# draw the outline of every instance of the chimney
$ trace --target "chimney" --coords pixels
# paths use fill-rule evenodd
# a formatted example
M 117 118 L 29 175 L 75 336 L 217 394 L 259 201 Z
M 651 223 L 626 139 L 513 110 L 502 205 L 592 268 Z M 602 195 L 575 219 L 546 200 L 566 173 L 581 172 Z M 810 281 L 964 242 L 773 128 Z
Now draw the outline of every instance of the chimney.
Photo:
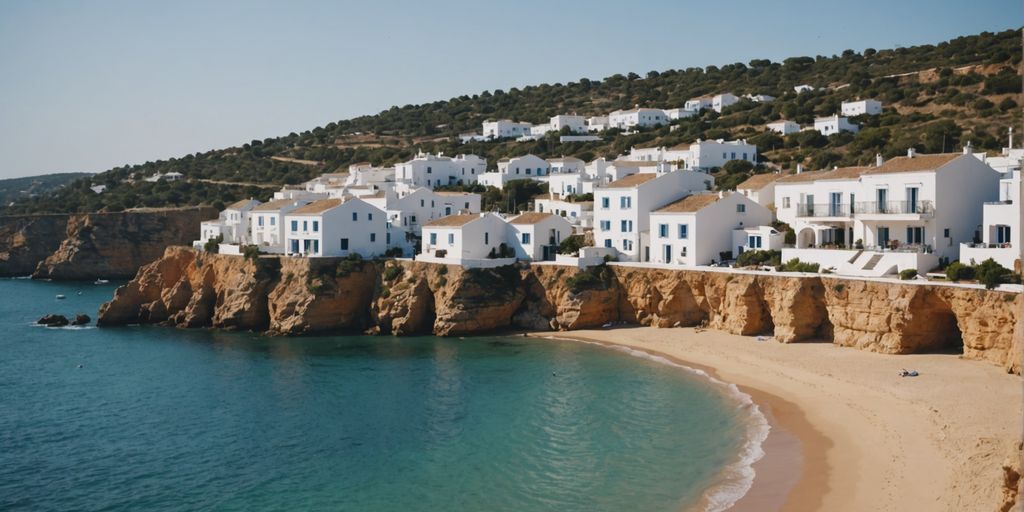
M 964 146 L 963 150 L 963 154 L 968 155 L 972 154 L 972 146 L 971 141 L 967 141 L 967 142 Z
M 875 160 L 875 166 L 878 167 L 882 166 L 884 162 L 884 159 L 880 153 L 876 153 Z
M 796 167 L 796 174 L 799 174 L 803 172 L 803 168 L 802 164 L 798 163 Z
M 914 147 L 910 147 L 907 151 L 907 157 L 910 158 L 914 158 L 916 155 L 916 150 Z

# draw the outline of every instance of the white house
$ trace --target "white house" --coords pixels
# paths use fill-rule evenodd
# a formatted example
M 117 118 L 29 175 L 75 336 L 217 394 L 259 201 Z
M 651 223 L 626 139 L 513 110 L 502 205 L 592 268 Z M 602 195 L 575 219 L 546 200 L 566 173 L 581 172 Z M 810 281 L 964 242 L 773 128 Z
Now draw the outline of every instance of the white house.
M 476 183 L 478 176 L 486 172 L 486 160 L 474 155 L 458 155 L 454 158 L 437 155 L 419 153 L 415 158 L 395 166 L 395 180 L 412 185 L 433 188 L 438 186 Z
M 814 124 L 814 129 L 823 135 L 827 136 L 845 131 L 856 133 L 859 131 L 859 126 L 850 122 L 846 117 L 836 115 L 831 116 L 816 118 Z
M 787 120 L 780 120 L 769 123 L 765 126 L 770 130 L 776 132 L 782 135 L 787 135 L 799 132 L 800 130 L 800 125 L 795 122 Z
M 425 188 L 416 188 L 409 190 L 400 190 L 399 195 L 389 196 L 386 207 L 388 226 L 386 241 L 388 248 L 400 248 L 404 254 L 411 253 L 416 244 L 420 240 L 422 227 L 431 221 L 452 215 L 470 213 L 479 214 L 481 207 L 481 196 L 475 193 L 436 191 Z
M 525 260 L 538 261 L 547 261 L 554 260 L 559 245 L 563 239 L 573 234 L 573 226 L 565 219 L 552 213 L 526 212 L 508 220 L 509 232 L 509 246 L 516 250 L 516 258 Z
M 811 92 L 815 90 L 813 86 L 805 84 L 800 84 L 802 85 L 798 85 L 793 88 L 796 93 L 799 94 L 806 92 Z
M 713 96 L 701 96 L 703 97 L 692 98 L 684 103 L 684 109 L 690 111 L 699 112 L 700 110 L 713 108 Z
M 665 114 L 669 120 L 677 120 L 692 117 L 698 114 L 698 111 L 694 110 L 689 110 L 685 108 L 674 108 L 670 109 L 664 109 Z
M 564 114 L 551 117 L 547 124 L 537 125 L 533 126 L 529 132 L 533 135 L 543 135 L 549 131 L 559 132 L 564 128 L 568 128 L 570 132 L 578 134 L 587 133 L 588 129 L 586 120 L 583 116 Z
M 594 221 L 595 225 L 594 237 L 596 245 L 616 249 L 620 260 L 633 261 L 650 261 L 648 225 L 651 211 L 681 197 L 695 192 L 708 190 L 713 186 L 714 178 L 706 174 L 689 171 L 676 171 L 662 174 L 652 173 L 641 173 L 628 176 L 613 182 L 604 187 L 595 189 Z
M 731 259 L 741 251 L 746 244 L 733 247 L 733 230 L 770 224 L 773 216 L 769 210 L 741 194 L 705 192 L 690 195 L 670 203 L 650 213 L 650 243 L 653 248 L 650 261 L 657 263 L 696 266 Z
M 767 207 L 774 205 L 775 197 L 775 184 L 783 175 L 776 173 L 763 173 L 754 175 L 736 186 L 736 192 L 748 198 L 761 205 Z
M 534 211 L 542 213 L 551 213 L 565 219 L 574 227 L 579 231 L 593 227 L 593 201 L 569 201 L 564 199 L 551 197 L 553 198 L 548 198 L 536 199 L 534 202 Z
M 1024 211 L 1021 207 L 1021 170 L 1012 171 L 1011 176 L 1002 178 L 999 183 L 999 201 L 984 203 L 983 208 L 983 220 L 977 242 L 961 243 L 959 261 L 967 263 L 971 262 L 980 263 L 990 258 L 1007 268 L 1021 272 L 1020 256 L 1024 241 L 1021 230 L 1024 225 Z
M 493 186 L 500 189 L 509 181 L 526 179 L 535 180 L 547 176 L 550 172 L 550 165 L 546 160 L 531 154 L 499 160 L 497 172 L 488 172 L 477 177 L 479 183 L 486 186 Z
M 776 181 L 775 204 L 778 219 L 790 225 L 796 233 L 796 247 L 783 249 L 783 260 L 795 258 L 816 263 L 846 275 L 879 276 L 911 268 L 925 272 L 937 266 L 940 258 L 955 260 L 959 258 L 960 244 L 972 240 L 982 220 L 980 205 L 998 198 L 999 173 L 969 155 L 959 153 L 919 155 L 911 149 L 906 156 L 878 162 L 877 166 L 844 168 L 785 176 Z
M 629 110 L 618 110 L 608 115 L 610 128 L 628 129 L 636 127 L 644 128 L 669 124 L 668 118 L 663 110 L 651 108 L 636 108 Z
M 218 219 L 201 222 L 200 231 L 200 238 L 194 245 L 200 247 L 208 241 L 215 239 L 219 236 L 223 237 L 223 244 L 237 244 L 244 245 L 250 243 L 250 231 L 251 223 L 250 216 L 252 209 L 262 203 L 254 199 L 245 199 L 229 205 L 219 214 Z
M 586 165 L 583 160 L 573 157 L 566 157 L 561 157 L 548 159 L 549 166 L 551 174 L 562 173 L 579 173 L 584 172 Z
M 296 209 L 311 203 L 312 199 L 277 199 L 255 206 L 251 212 L 251 243 L 258 246 L 261 251 L 271 253 L 281 253 L 285 252 L 286 231 L 285 226 L 285 216 Z
M 350 165 L 348 177 L 345 181 L 345 185 L 350 186 L 365 186 L 373 184 L 377 184 L 395 182 L 395 176 L 396 172 L 394 167 L 375 167 L 367 162 Z
M 588 131 L 593 132 L 598 132 L 606 130 L 609 128 L 609 120 L 608 116 L 593 116 L 586 119 L 586 126 Z
M 882 102 L 872 99 L 865 99 L 867 100 L 847 101 L 841 102 L 841 112 L 842 116 L 854 117 L 860 115 L 878 115 L 882 113 Z
M 727 141 L 720 140 L 698 140 L 690 144 L 686 150 L 688 154 L 682 159 L 685 163 L 687 169 L 704 170 L 721 167 L 730 160 L 742 160 L 757 164 L 757 146 L 748 143 L 744 140 Z M 682 146 L 677 146 L 672 150 L 682 151 Z
M 736 96 L 731 93 L 716 94 L 712 99 L 712 109 L 717 112 L 721 113 L 723 109 L 738 102 L 739 100 Z
M 516 122 L 506 119 L 493 121 L 484 121 L 482 124 L 482 136 L 488 139 L 514 138 L 530 134 L 531 123 Z
M 384 211 L 358 198 L 347 199 L 325 199 L 316 201 L 295 209 L 285 215 L 286 227 L 285 243 L 288 254 L 315 257 L 338 257 L 358 254 L 367 258 L 384 254 L 386 247 L 385 237 L 387 229 L 386 215 Z
M 770 250 L 781 251 L 784 247 L 784 234 L 780 232 L 770 225 L 740 227 L 733 230 L 732 234 L 733 240 L 734 256 L 737 257 L 744 252 L 754 250 Z
M 748 94 L 744 96 L 754 102 L 761 103 L 766 103 L 774 101 L 776 97 L 764 94 Z
M 416 260 L 455 264 L 466 264 L 480 266 L 495 266 L 485 264 L 481 261 L 496 257 L 500 247 L 507 244 L 508 225 L 501 217 L 493 213 L 465 214 L 453 215 L 432 221 L 423 226 L 423 237 L 421 253 L 416 256 Z
M 549 192 L 564 197 L 574 195 L 592 193 L 596 182 L 584 173 L 552 173 L 546 180 L 549 188 Z

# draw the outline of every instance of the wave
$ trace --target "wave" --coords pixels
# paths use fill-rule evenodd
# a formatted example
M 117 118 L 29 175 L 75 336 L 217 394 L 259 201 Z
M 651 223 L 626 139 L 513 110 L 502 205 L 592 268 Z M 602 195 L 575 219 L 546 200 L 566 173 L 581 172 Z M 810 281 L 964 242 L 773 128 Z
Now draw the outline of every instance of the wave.
M 720 512 L 730 508 L 749 491 L 753 484 L 756 472 L 752 466 L 765 455 L 762 445 L 767 438 L 771 429 L 769 421 L 749 394 L 744 393 L 734 384 L 723 381 L 712 376 L 705 371 L 678 363 L 668 358 L 642 350 L 614 344 L 597 342 L 573 338 L 565 338 L 545 335 L 546 339 L 575 341 L 610 348 L 633 356 L 678 368 L 701 377 L 724 390 L 727 397 L 737 403 L 739 409 L 748 411 L 746 438 L 737 460 L 727 465 L 720 473 L 721 480 L 705 491 L 702 497 L 706 504 L 705 512 Z

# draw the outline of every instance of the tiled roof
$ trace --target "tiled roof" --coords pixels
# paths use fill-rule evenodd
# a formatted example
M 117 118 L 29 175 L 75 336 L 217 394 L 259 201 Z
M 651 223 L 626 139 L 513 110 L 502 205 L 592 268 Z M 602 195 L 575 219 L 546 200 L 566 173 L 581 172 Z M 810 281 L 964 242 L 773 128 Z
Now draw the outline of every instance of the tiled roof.
M 764 173 L 753 175 L 735 187 L 738 189 L 749 189 L 758 190 L 780 179 L 782 175 L 775 173 Z
M 629 188 L 638 186 L 658 177 L 653 173 L 643 173 L 639 174 L 633 174 L 612 182 L 605 187 L 607 188 Z
M 237 210 L 246 207 L 249 203 L 253 201 L 253 199 L 244 199 L 228 205 L 225 209 L 233 209 Z M 259 204 L 258 200 L 256 203 Z
M 514 218 L 509 221 L 510 224 L 523 225 L 536 224 L 554 215 L 550 213 L 534 212 L 527 212 L 529 213 L 524 213 Z
M 805 171 L 800 173 L 784 175 L 780 177 L 776 182 L 780 184 L 811 182 L 819 179 L 829 171 L 823 170 L 819 171 Z
M 452 215 L 444 217 L 431 221 L 424 225 L 424 227 L 444 227 L 442 226 L 453 227 L 462 226 L 472 221 L 480 218 L 480 215 L 476 214 L 461 214 L 457 215 Z
M 318 200 L 290 212 L 290 215 L 316 215 L 341 205 L 344 202 L 340 199 L 321 199 L 323 200 Z
M 294 199 L 278 199 L 263 203 L 253 208 L 254 211 L 273 211 L 292 204 L 298 200 Z
M 611 163 L 618 167 L 650 167 L 657 166 L 659 162 L 652 161 L 626 160 L 617 160 Z
M 689 213 L 696 212 L 716 202 L 721 198 L 718 193 L 703 193 L 699 194 L 690 195 L 684 198 L 671 203 L 655 211 L 657 213 Z
M 873 174 L 911 172 L 931 171 L 943 166 L 962 155 L 962 153 L 946 153 L 944 154 L 923 154 L 912 157 L 899 157 L 893 158 L 885 162 L 880 166 L 864 173 L 866 174 Z

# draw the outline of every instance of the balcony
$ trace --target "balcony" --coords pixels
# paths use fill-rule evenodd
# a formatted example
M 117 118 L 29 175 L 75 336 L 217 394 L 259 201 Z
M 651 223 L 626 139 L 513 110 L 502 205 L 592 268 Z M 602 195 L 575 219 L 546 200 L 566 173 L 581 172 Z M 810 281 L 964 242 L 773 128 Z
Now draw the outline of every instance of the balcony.
M 825 203 L 821 204 L 797 204 L 797 217 L 808 218 L 821 218 L 825 217 L 836 218 L 848 218 L 852 217 L 853 210 L 849 204 L 841 203 Z
M 858 215 L 903 215 L 930 216 L 934 215 L 934 205 L 932 201 L 888 201 L 884 202 L 859 202 L 854 204 L 854 213 Z

